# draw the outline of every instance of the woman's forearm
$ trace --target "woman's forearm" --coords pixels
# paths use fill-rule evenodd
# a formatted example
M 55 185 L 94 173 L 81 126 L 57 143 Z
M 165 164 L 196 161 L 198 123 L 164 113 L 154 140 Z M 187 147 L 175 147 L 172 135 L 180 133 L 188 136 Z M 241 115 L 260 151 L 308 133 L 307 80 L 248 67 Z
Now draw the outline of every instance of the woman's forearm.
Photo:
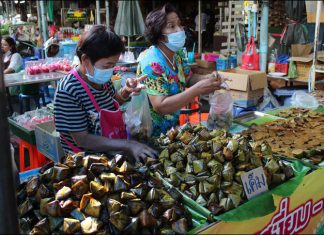
M 4 74 L 16 73 L 15 72 L 15 70 L 11 68 L 8 68 L 4 70 Z
M 91 150 L 97 152 L 119 151 L 128 151 L 129 145 L 132 142 L 128 140 L 118 139 L 109 139 L 105 137 L 101 136 L 94 135 L 87 132 L 79 132 L 75 133 L 71 132 L 71 135 L 78 146 L 84 148 L 82 149 Z
M 195 74 L 193 73 L 190 77 L 189 81 L 188 82 L 188 87 L 190 87 L 197 83 L 198 82 L 204 79 L 210 78 L 213 75 L 209 74 L 205 75 Z

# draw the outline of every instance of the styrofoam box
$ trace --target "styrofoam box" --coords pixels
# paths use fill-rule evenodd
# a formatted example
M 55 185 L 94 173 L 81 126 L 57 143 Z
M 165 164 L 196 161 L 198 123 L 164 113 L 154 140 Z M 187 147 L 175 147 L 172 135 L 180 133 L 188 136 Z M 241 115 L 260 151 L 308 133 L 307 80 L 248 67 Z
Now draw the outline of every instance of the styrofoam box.
M 48 158 L 55 162 L 59 162 L 62 156 L 63 158 L 64 154 L 64 153 L 61 145 L 59 136 L 55 135 L 55 126 L 54 121 L 48 121 L 50 122 L 46 122 L 39 124 L 35 125 L 35 130 L 36 144 L 38 151 L 45 155 Z

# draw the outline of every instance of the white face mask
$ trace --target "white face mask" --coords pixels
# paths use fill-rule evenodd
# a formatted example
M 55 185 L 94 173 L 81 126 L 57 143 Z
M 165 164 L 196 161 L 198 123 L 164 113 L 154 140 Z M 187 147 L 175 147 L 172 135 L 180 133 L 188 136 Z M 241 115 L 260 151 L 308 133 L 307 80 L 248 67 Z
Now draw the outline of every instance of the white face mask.
M 186 37 L 185 31 L 182 31 L 184 30 L 173 33 L 167 34 L 168 42 L 166 43 L 164 43 L 171 51 L 176 52 L 181 49 L 185 45 Z

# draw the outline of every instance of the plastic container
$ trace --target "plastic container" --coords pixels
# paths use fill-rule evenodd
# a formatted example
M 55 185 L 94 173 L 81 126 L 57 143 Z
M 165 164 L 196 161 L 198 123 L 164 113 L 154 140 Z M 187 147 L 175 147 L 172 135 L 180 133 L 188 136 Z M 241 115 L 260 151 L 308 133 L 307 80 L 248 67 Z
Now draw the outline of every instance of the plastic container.
M 228 60 L 229 60 L 229 68 L 236 68 L 237 66 L 237 56 L 235 55 L 231 55 Z
M 59 136 L 55 135 L 55 126 L 54 121 L 48 121 L 50 122 L 46 122 L 39 124 L 36 125 L 35 130 L 36 144 L 38 151 L 45 155 L 48 158 L 55 162 L 59 162 L 62 156 L 63 157 L 64 156 L 64 152 L 61 145 Z
M 286 75 L 288 74 L 289 64 L 287 63 L 288 64 L 275 63 L 275 72 L 281 72 L 286 74 Z
M 12 117 L 9 117 L 8 120 L 10 129 L 12 133 L 21 139 L 25 140 L 26 141 L 31 144 L 35 145 L 36 143 L 35 135 L 35 131 L 33 130 L 29 130 L 19 125 L 18 124 Z
M 27 182 L 29 178 L 38 174 L 40 169 L 42 168 L 36 168 L 28 171 L 27 171 L 19 173 L 20 184 L 21 183 Z
M 217 71 L 220 71 L 225 70 L 229 68 L 229 60 L 227 59 L 217 58 L 216 61 L 216 67 Z
M 194 63 L 195 59 L 194 56 L 194 52 L 188 52 L 188 61 L 190 64 Z

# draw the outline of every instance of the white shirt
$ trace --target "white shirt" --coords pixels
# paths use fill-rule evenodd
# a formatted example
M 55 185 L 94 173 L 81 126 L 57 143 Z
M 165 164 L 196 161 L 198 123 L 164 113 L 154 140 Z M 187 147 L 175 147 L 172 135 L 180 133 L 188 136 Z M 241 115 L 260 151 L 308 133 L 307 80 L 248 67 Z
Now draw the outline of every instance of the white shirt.
M 206 27 L 209 21 L 209 16 L 205 13 L 201 13 L 201 32 L 206 31 Z M 195 27 L 195 31 L 198 31 L 198 27 L 199 21 L 198 14 L 195 18 L 195 22 L 196 26 Z
M 23 60 L 19 53 L 16 53 L 12 54 L 9 50 L 8 52 L 4 54 L 4 63 L 8 62 L 10 59 L 10 63 L 8 67 L 9 68 L 13 69 L 15 72 L 19 72 L 23 67 Z

